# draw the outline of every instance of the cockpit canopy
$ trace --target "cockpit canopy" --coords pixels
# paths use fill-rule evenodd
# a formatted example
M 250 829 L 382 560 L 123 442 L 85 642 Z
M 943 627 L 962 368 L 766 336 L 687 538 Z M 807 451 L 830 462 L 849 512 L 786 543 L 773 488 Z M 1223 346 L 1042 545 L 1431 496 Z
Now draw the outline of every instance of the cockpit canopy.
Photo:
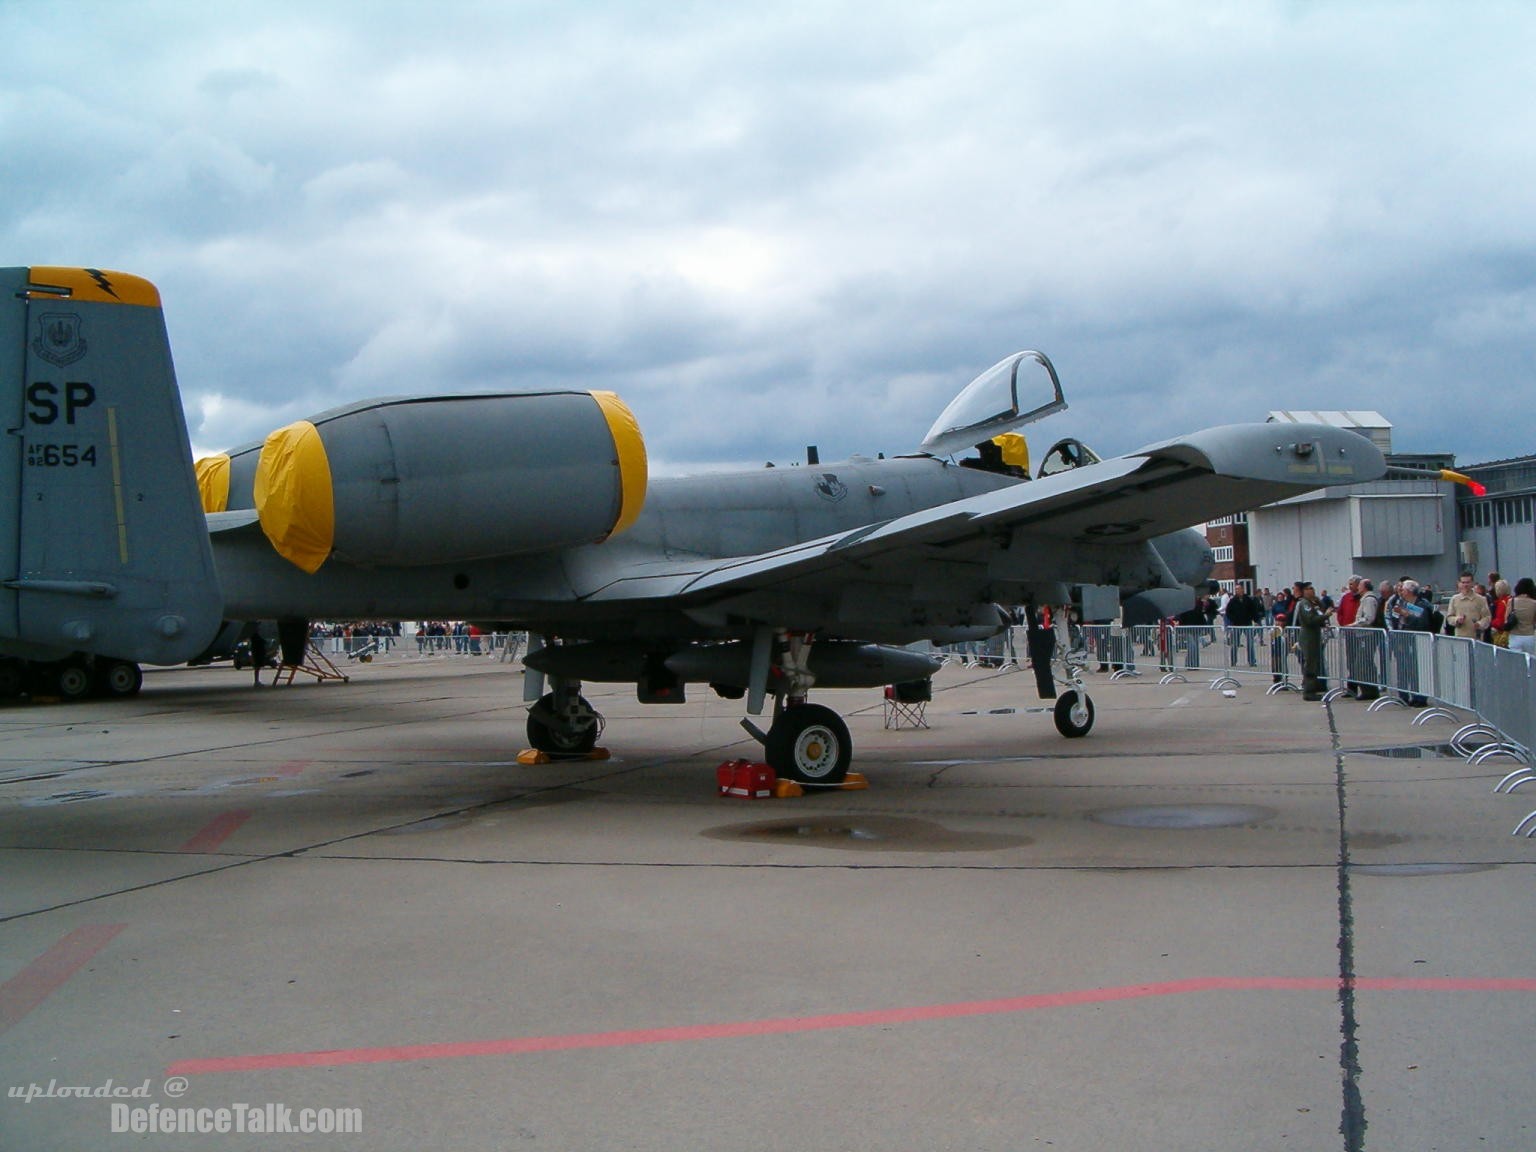
M 1027 350 L 1013 355 L 995 365 L 967 385 L 946 408 L 924 438 L 920 450 L 936 456 L 945 456 L 973 447 L 998 435 L 1065 409 L 1067 405 L 1057 373 L 1048 358 L 1042 352 Z M 1044 402 L 1029 408 L 1029 402 L 1048 395 Z M 1043 368 L 1044 373 L 1030 371 L 1031 367 Z
M 1080 441 L 1072 438 L 1066 438 L 1057 442 L 1043 457 L 1037 474 L 1041 478 L 1087 465 L 1101 462 L 1101 458 L 1094 452 Z

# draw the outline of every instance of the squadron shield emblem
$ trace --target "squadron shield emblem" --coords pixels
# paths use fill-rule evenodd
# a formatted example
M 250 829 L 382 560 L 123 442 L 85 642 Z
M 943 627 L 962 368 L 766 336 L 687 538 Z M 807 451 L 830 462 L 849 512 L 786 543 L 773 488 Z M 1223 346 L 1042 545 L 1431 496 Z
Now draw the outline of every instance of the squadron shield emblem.
M 67 366 L 83 358 L 87 352 L 87 344 L 82 334 L 80 317 L 76 314 L 48 313 L 39 317 L 39 332 L 32 343 L 33 350 L 41 358 L 58 366 Z
M 845 498 L 849 492 L 847 488 L 834 473 L 823 473 L 816 484 L 816 490 L 823 499 L 832 502 L 838 502 Z

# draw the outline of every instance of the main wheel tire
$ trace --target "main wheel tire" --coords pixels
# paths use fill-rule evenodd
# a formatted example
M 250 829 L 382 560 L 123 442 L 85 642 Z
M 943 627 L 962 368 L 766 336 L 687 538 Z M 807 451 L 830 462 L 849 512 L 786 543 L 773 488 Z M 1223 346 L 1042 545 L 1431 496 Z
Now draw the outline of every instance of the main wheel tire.
M 98 664 L 97 675 L 97 687 L 101 695 L 111 698 L 123 698 L 136 695 L 142 687 L 143 675 L 141 668 L 135 663 L 128 661 L 114 660 L 106 663 L 104 668 Z
M 769 729 L 765 746 L 766 760 L 777 775 L 804 784 L 829 786 L 842 783 L 846 777 L 851 758 L 852 744 L 847 726 L 835 712 L 823 706 L 811 704 L 799 704 L 785 709 Z
M 534 749 L 551 755 L 578 756 L 591 752 L 596 745 L 601 725 L 596 721 L 584 728 L 576 730 L 565 730 L 547 722 L 536 713 L 554 714 L 554 693 L 547 693 L 529 713 L 527 720 L 527 739 Z M 590 705 L 582 697 L 582 702 L 590 711 Z
M 90 696 L 93 687 L 91 674 L 84 665 L 76 663 L 66 663 L 56 668 L 52 675 L 53 687 L 56 694 L 66 700 L 79 700 Z
M 1075 690 L 1068 690 L 1059 697 L 1055 705 L 1053 714 L 1056 727 L 1061 735 L 1068 738 L 1077 738 L 1087 735 L 1094 723 L 1094 705 L 1086 693 L 1082 694 L 1082 706 L 1083 716 L 1074 719 L 1073 712 L 1078 702 L 1079 693 Z
M 26 674 L 25 667 L 20 661 L 8 658 L 0 658 L 0 699 L 11 698 L 19 695 L 26 689 Z

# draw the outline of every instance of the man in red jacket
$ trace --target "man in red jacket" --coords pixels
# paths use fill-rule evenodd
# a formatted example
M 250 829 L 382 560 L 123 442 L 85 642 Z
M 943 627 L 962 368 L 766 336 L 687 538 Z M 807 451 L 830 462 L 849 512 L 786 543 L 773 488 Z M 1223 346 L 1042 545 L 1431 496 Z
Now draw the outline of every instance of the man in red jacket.
M 1361 577 L 1351 574 L 1337 604 L 1335 615 L 1338 626 L 1348 627 L 1353 624 L 1359 605 L 1361 589 Z

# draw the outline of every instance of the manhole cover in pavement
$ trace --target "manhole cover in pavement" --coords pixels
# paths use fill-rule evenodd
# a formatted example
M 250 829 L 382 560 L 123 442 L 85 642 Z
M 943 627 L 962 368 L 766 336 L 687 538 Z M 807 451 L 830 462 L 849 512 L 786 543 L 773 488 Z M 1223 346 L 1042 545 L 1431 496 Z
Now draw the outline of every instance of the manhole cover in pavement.
M 1114 826 L 1147 829 L 1197 829 L 1245 826 L 1271 819 L 1277 812 L 1273 809 L 1253 805 L 1191 804 L 1187 805 L 1144 805 L 1096 811 L 1089 814 L 1089 819 L 1095 822 Z
M 1397 864 L 1350 865 L 1351 873 L 1373 876 L 1406 877 L 1465 874 L 1492 870 L 1495 865 L 1471 863 L 1407 863 Z

